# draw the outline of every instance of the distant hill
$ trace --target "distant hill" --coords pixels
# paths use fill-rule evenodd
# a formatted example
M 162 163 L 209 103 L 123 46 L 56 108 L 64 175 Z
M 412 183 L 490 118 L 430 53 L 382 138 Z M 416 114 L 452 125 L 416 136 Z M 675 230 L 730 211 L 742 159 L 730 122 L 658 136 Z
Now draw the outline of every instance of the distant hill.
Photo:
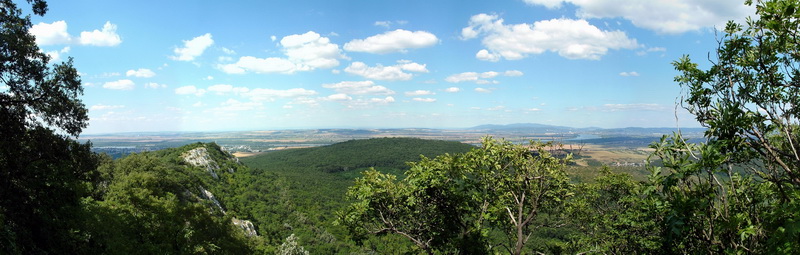
M 561 126 L 550 125 L 533 123 L 514 123 L 516 124 L 499 125 L 493 124 L 481 125 L 469 128 L 469 130 L 506 130 L 504 131 L 513 130 L 527 131 L 544 132 L 562 132 L 567 131 L 576 130 L 576 128 Z
M 290 169 L 304 172 L 311 171 L 331 173 L 341 172 L 372 167 L 398 169 L 406 169 L 406 162 L 418 161 L 421 155 L 433 157 L 447 153 L 461 153 L 469 151 L 472 147 L 471 145 L 451 141 L 429 140 L 414 138 L 372 138 L 374 139 L 353 140 L 326 146 L 269 152 L 261 155 L 245 158 L 241 161 L 250 166 L 261 168 L 271 172 L 291 174 L 280 169 Z
M 551 132 L 560 133 L 571 132 L 582 133 L 620 134 L 631 135 L 653 135 L 670 134 L 678 130 L 676 127 L 636 127 L 614 128 L 602 128 L 596 127 L 578 128 L 572 127 L 551 125 L 532 123 L 516 123 L 514 124 L 501 125 L 491 124 L 481 125 L 469 128 L 468 130 L 503 131 L 538 133 L 546 133 Z M 685 128 L 683 127 L 679 130 L 685 134 L 689 133 L 690 134 L 702 133 L 707 129 L 703 128 Z

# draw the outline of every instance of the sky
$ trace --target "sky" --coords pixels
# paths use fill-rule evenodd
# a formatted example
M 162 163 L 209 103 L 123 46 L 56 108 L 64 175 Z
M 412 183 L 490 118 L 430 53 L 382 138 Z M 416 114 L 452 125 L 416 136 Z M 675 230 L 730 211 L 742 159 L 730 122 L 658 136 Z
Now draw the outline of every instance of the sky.
M 376 1 L 356 0 L 284 1 L 104 1 L 78 0 L 70 1 L 50 1 L 46 16 L 33 16 L 30 32 L 36 36 L 39 47 L 57 62 L 73 58 L 85 88 L 82 100 L 89 110 L 90 122 L 83 134 L 165 131 L 226 131 L 321 128 L 462 128 L 485 124 L 535 123 L 576 127 L 699 127 L 693 117 L 679 107 L 681 88 L 673 79 L 678 74 L 670 63 L 687 54 L 707 69 L 709 53 L 717 48 L 718 31 L 729 20 L 741 21 L 754 14 L 754 9 L 736 0 L 618 0 Z

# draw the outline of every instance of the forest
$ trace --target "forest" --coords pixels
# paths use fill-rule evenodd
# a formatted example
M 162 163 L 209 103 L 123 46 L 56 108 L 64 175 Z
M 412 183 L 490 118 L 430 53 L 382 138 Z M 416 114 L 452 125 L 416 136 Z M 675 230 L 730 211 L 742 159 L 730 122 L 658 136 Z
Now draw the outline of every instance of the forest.
M 627 171 L 596 165 L 576 170 L 570 163 L 574 157 L 555 144 L 537 141 L 521 144 L 486 136 L 479 147 L 453 142 L 407 138 L 382 138 L 344 142 L 327 146 L 271 152 L 240 160 L 213 143 L 195 143 L 159 151 L 134 153 L 119 159 L 91 152 L 92 143 L 79 143 L 75 139 L 88 124 L 87 108 L 80 99 L 84 89 L 72 59 L 57 64 L 37 47 L 29 30 L 31 22 L 12 0 L 0 0 L 0 80 L 6 88 L 0 97 L 0 253 L 7 254 L 795 254 L 800 253 L 800 169 L 799 136 L 800 75 L 798 45 L 800 26 L 799 0 L 746 1 L 757 6 L 757 17 L 740 24 L 731 21 L 720 32 L 719 47 L 711 53 L 713 66 L 703 69 L 687 55 L 673 62 L 676 83 L 683 89 L 682 104 L 706 129 L 703 142 L 690 142 L 677 132 L 651 144 L 652 154 L 641 179 Z M 49 8 L 44 0 L 28 0 L 34 15 L 45 15 Z

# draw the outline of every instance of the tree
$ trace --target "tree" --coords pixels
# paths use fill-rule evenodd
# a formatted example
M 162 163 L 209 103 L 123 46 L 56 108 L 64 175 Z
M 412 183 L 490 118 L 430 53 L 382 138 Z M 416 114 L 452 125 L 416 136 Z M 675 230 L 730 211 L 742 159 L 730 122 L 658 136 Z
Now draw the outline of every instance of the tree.
M 649 197 L 647 186 L 643 183 L 634 181 L 631 175 L 626 173 L 614 173 L 605 165 L 601 170 L 601 174 L 592 182 L 578 184 L 575 190 L 575 195 L 569 202 L 568 208 L 570 220 L 570 224 L 583 233 L 574 237 L 572 247 L 577 252 L 603 254 L 657 254 L 660 249 L 659 212 L 653 206 L 655 201 Z
M 88 123 L 87 110 L 78 97 L 82 94 L 81 82 L 77 71 L 72 65 L 72 60 L 54 65 L 49 64 L 50 58 L 36 46 L 34 36 L 29 33 L 31 22 L 11 0 L 0 0 L 0 138 L 0 198 L 0 244 L 4 252 L 12 254 L 69 253 L 81 245 L 77 240 L 81 238 L 76 216 L 80 212 L 79 199 L 83 193 L 83 182 L 89 179 L 96 164 L 88 144 L 79 144 L 70 138 L 78 136 Z M 35 15 L 45 15 L 48 5 L 42 0 L 28 0 Z
M 678 134 L 654 144 L 655 155 L 663 161 L 664 168 L 655 168 L 651 181 L 666 210 L 663 227 L 664 248 L 677 253 L 712 253 L 735 252 L 764 253 L 797 253 L 800 248 L 800 171 L 799 133 L 800 109 L 800 35 L 800 1 L 793 0 L 756 1 L 756 18 L 749 18 L 745 25 L 728 22 L 708 70 L 702 70 L 687 55 L 672 64 L 680 73 L 675 79 L 684 89 L 685 108 L 707 129 L 705 135 L 707 142 L 700 144 L 690 144 Z M 754 1 L 748 0 L 745 4 L 752 5 Z
M 569 180 L 563 168 L 567 159 L 560 159 L 553 156 L 545 149 L 552 145 L 533 142 L 527 147 L 485 137 L 481 147 L 462 154 L 445 154 L 434 159 L 422 158 L 420 162 L 410 163 L 411 169 L 406 172 L 406 178 L 398 181 L 395 176 L 371 170 L 365 172 L 348 191 L 348 198 L 355 201 L 340 215 L 340 221 L 350 227 L 353 232 L 364 234 L 398 234 L 410 240 L 426 253 L 458 251 L 462 253 L 475 254 L 490 253 L 492 249 L 502 245 L 509 253 L 520 254 L 526 252 L 525 244 L 540 225 L 534 220 L 541 214 L 558 214 L 570 189 Z

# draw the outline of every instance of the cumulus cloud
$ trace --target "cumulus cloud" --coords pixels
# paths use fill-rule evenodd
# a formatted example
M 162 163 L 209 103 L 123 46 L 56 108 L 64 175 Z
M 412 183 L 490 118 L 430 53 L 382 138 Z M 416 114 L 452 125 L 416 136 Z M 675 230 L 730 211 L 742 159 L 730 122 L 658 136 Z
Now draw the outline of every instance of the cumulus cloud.
M 422 102 L 430 103 L 435 102 L 438 100 L 434 98 L 421 98 L 417 97 L 412 99 L 413 101 Z
M 607 53 L 609 49 L 634 49 L 640 47 L 635 39 L 631 39 L 622 31 L 603 31 L 584 20 L 576 20 L 563 18 L 539 21 L 529 24 L 517 24 L 507 25 L 497 15 L 479 14 L 471 17 L 468 27 L 462 28 L 462 39 L 466 40 L 476 38 L 483 35 L 482 44 L 488 49 L 481 49 L 476 55 L 477 59 L 489 61 L 498 61 L 501 57 L 507 60 L 516 60 L 524 58 L 532 54 L 541 54 L 547 51 L 556 52 L 561 56 L 570 59 L 584 59 L 597 60 Z
M 339 65 L 339 59 L 346 59 L 347 57 L 343 55 L 337 44 L 331 43 L 327 37 L 323 37 L 314 31 L 310 31 L 304 34 L 298 34 L 286 36 L 280 40 L 280 45 L 285 57 L 275 57 L 261 58 L 250 56 L 243 56 L 235 63 L 218 65 L 219 69 L 229 74 L 242 74 L 247 72 L 262 73 L 281 73 L 290 74 L 299 71 L 309 71 L 322 68 L 332 68 Z
M 357 99 L 349 101 L 346 102 L 346 106 L 349 108 L 368 108 L 381 105 L 386 105 L 395 102 L 395 101 L 394 97 L 390 96 L 386 96 L 388 97 L 382 98 Z
M 503 75 L 513 77 L 517 76 L 521 76 L 525 74 L 524 73 L 518 70 L 509 70 L 503 73 L 505 74 Z
M 451 93 L 455 93 L 460 91 L 460 88 L 456 87 L 452 87 L 445 89 L 445 92 Z
M 420 96 L 431 95 L 435 95 L 435 93 L 431 91 L 425 90 L 418 90 L 414 91 L 410 91 L 403 93 L 407 96 Z
M 292 35 L 284 37 L 280 42 L 289 60 L 298 64 L 299 69 L 303 71 L 312 70 L 318 68 L 331 68 L 339 65 L 338 59 L 345 58 L 341 53 L 338 45 L 331 43 L 327 37 L 323 37 L 314 31 L 310 31 L 301 35 Z
M 41 22 L 31 27 L 29 32 L 36 37 L 36 43 L 41 46 L 48 45 L 68 44 L 75 43 L 83 45 L 96 46 L 114 46 L 118 45 L 122 42 L 121 38 L 116 32 L 117 26 L 107 21 L 100 30 L 86 31 L 81 32 L 79 37 L 75 38 L 68 33 L 67 28 L 67 23 L 62 20 L 49 23 Z
M 35 36 L 37 44 L 41 46 L 47 45 L 68 44 L 71 42 L 72 38 L 67 31 L 67 23 L 62 20 L 60 21 L 56 21 L 52 23 L 47 23 L 41 22 L 32 26 L 29 30 L 30 33 Z
M 207 90 L 198 88 L 192 85 L 186 85 L 188 86 L 183 86 L 175 89 L 174 92 L 179 95 L 190 95 L 201 96 L 205 94 Z
M 249 92 L 249 89 L 245 87 L 235 87 L 231 85 L 227 84 L 217 84 L 211 86 L 207 88 L 208 91 L 213 92 L 220 95 L 224 94 L 231 93 L 239 94 Z
M 693 0 L 654 1 L 628 0 L 525 0 L 526 4 L 541 5 L 551 9 L 561 8 L 565 2 L 576 6 L 576 16 L 583 18 L 615 18 L 619 17 L 630 21 L 635 26 L 666 34 L 677 34 L 701 29 L 707 27 L 723 27 L 728 20 L 736 20 L 741 21 L 745 17 L 753 15 L 755 10 L 754 6 L 747 6 L 741 1 Z
M 483 88 L 482 88 L 478 87 L 480 88 L 475 88 L 474 91 L 481 93 L 491 93 L 491 90 Z
M 438 43 L 439 39 L 432 33 L 424 31 L 410 31 L 401 29 L 397 29 L 363 39 L 355 39 L 345 44 L 343 48 L 348 51 L 359 52 L 364 52 L 378 54 L 383 54 L 397 52 L 406 52 L 411 49 L 430 47 Z
M 151 88 L 155 89 L 160 88 L 165 88 L 168 86 L 165 84 L 161 84 L 153 82 L 149 82 L 151 83 L 146 83 L 144 84 L 145 88 Z
M 384 66 L 379 64 L 376 66 L 372 67 L 362 62 L 353 62 L 351 65 L 344 69 L 345 72 L 358 75 L 368 79 L 397 81 L 398 80 L 410 80 L 415 75 L 403 71 L 427 73 L 426 65 L 407 61 L 400 61 L 399 64 L 391 66 Z
M 145 78 L 149 78 L 155 76 L 155 74 L 152 70 L 144 68 L 141 68 L 137 70 L 129 70 L 126 72 L 126 76 L 131 76 Z
M 373 81 L 344 81 L 339 83 L 329 84 L 323 84 L 322 87 L 332 89 L 339 93 L 342 93 L 352 95 L 363 95 L 367 94 L 376 95 L 390 95 L 395 94 L 395 92 L 383 86 L 375 85 Z
M 117 90 L 131 90 L 135 87 L 135 83 L 133 81 L 126 79 L 122 79 L 124 80 L 120 80 L 108 82 L 104 83 L 103 88 Z
M 206 33 L 206 34 L 196 37 L 190 40 L 183 41 L 184 47 L 176 47 L 174 50 L 175 56 L 171 56 L 172 60 L 185 61 L 192 61 L 196 58 L 203 54 L 204 51 L 214 43 L 211 33 Z
M 478 84 L 496 84 L 500 82 L 493 80 L 485 80 L 490 79 L 500 76 L 500 75 L 505 76 L 513 77 L 517 76 L 521 76 L 524 74 L 520 71 L 516 70 L 510 70 L 502 73 L 494 71 L 489 71 L 480 73 L 474 72 L 465 72 L 451 75 L 445 78 L 445 81 L 453 83 L 466 82 L 474 82 Z
M 106 46 L 114 46 L 119 45 L 122 41 L 120 37 L 116 32 L 117 26 L 107 21 L 103 26 L 102 30 L 98 30 L 88 31 L 81 32 L 79 40 L 81 45 Z
M 325 98 L 326 100 L 333 101 L 346 101 L 353 100 L 351 99 L 353 98 L 348 95 L 343 93 L 339 93 L 337 94 L 333 94 L 326 97 Z
M 244 96 L 249 98 L 253 101 L 274 101 L 279 98 L 297 98 L 311 96 L 318 94 L 316 91 L 302 88 L 294 88 L 285 90 L 281 90 L 261 88 L 256 88 L 242 94 Z
M 284 73 L 288 74 L 293 73 L 298 70 L 297 66 L 292 62 L 286 59 L 273 57 L 267 58 L 260 58 L 249 56 L 243 56 L 236 63 L 223 65 L 219 66 L 222 71 L 229 74 L 242 74 L 247 72 L 262 73 Z
M 639 76 L 639 73 L 638 73 L 634 71 L 630 72 L 623 72 L 619 73 L 619 75 L 624 77 L 635 76 Z
M 45 52 L 50 58 L 50 62 L 59 62 L 62 60 L 61 55 L 61 54 L 65 54 L 69 52 L 72 49 L 68 46 L 61 49 L 62 50 L 54 51 L 49 51 Z

